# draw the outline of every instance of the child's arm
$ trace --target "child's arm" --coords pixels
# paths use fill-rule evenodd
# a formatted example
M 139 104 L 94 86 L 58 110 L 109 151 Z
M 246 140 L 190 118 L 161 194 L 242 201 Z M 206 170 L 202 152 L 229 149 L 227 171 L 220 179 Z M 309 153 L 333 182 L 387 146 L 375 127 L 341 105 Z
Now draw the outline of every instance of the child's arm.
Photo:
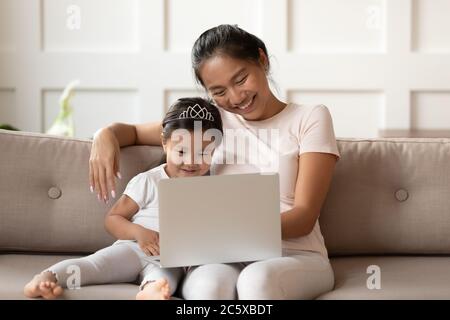
M 139 225 L 134 224 L 130 221 L 133 216 L 139 211 L 139 206 L 132 199 L 125 195 L 122 195 L 120 199 L 116 202 L 107 214 L 104 221 L 106 230 L 117 239 L 128 240 L 136 240 L 135 237 Z
M 145 228 L 142 225 L 135 224 L 130 221 L 133 216 L 139 211 L 139 207 L 136 202 L 126 195 L 122 195 L 120 199 L 116 202 L 107 214 L 104 222 L 106 230 L 117 239 L 126 240 L 136 240 L 144 252 L 149 255 L 159 255 L 159 233 Z

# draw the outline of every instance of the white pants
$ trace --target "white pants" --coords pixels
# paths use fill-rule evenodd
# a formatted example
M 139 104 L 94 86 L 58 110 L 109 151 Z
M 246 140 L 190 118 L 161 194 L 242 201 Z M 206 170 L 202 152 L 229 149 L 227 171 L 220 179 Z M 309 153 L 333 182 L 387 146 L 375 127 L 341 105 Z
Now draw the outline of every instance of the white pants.
M 46 269 L 45 271 L 50 271 L 56 276 L 58 284 L 64 288 L 68 287 L 67 281 L 72 282 L 68 285 L 72 285 L 74 267 L 78 269 L 79 273 L 79 286 L 97 284 L 141 282 L 140 290 L 147 282 L 156 280 L 160 278 L 166 278 L 170 287 L 171 295 L 175 292 L 181 279 L 184 274 L 184 268 L 161 268 L 159 261 L 153 259 L 147 256 L 142 251 L 137 243 L 133 241 L 122 241 L 112 245 L 83 258 L 64 260 Z
M 334 273 L 328 259 L 319 253 L 308 251 L 285 251 L 283 257 L 250 263 L 228 264 L 211 264 L 190 268 L 185 278 L 182 288 L 182 294 L 185 299 L 200 299 L 233 300 L 237 298 L 244 300 L 271 299 L 313 299 L 321 294 L 332 290 L 334 286 Z

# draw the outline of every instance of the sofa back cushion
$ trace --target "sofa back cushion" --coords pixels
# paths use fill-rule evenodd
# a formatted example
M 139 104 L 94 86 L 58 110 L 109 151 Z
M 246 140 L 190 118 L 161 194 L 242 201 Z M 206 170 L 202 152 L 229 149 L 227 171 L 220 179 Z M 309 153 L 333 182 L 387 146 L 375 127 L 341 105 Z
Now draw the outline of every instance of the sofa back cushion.
M 111 244 L 114 240 L 104 229 L 104 217 L 114 202 L 110 200 L 108 206 L 98 201 L 95 195 L 90 193 L 88 173 L 91 142 L 87 140 L 69 139 L 30 133 L 16 133 L 0 130 L 0 251 L 35 251 L 40 252 L 85 253 L 92 252 Z M 122 149 L 120 170 L 123 180 L 118 180 L 117 199 L 121 195 L 128 181 L 139 172 L 145 171 L 161 163 L 163 155 L 161 147 L 151 147 L 135 146 Z
M 330 256 L 364 254 L 450 254 L 450 139 L 391 139 L 337 139 L 341 157 L 337 164 L 332 183 L 320 216 L 320 225 Z M 104 231 L 103 218 L 114 201 L 106 205 L 99 202 L 89 190 L 88 175 L 88 163 L 91 141 L 53 137 L 39 134 L 0 131 L 0 251 L 23 251 L 79 253 L 93 252 L 110 244 L 115 240 Z M 124 179 L 118 180 L 117 197 L 121 194 L 132 177 L 161 163 L 163 159 L 163 150 L 159 147 L 135 146 L 121 149 L 121 172 Z
M 450 139 L 438 138 L 395 138 L 383 139 L 338 139 L 338 147 L 342 156 L 336 167 L 335 174 L 320 216 L 320 225 L 330 256 L 339 255 L 370 254 L 450 254 Z

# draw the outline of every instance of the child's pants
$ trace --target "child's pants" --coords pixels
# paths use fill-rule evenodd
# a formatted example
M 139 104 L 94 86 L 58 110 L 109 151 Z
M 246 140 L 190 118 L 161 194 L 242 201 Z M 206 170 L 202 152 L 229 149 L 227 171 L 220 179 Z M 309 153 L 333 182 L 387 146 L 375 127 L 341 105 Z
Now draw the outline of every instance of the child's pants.
M 334 286 L 334 273 L 328 259 L 319 253 L 308 251 L 286 251 L 283 257 L 250 263 L 228 264 L 210 264 L 188 269 L 182 288 L 182 294 L 185 299 L 200 299 L 233 300 L 237 298 L 245 300 L 262 299 L 313 299 L 321 294 L 332 290 Z
M 142 251 L 137 243 L 133 241 L 122 241 L 100 250 L 93 254 L 82 258 L 65 260 L 58 263 L 45 270 L 54 273 L 57 279 L 57 284 L 65 288 L 78 285 L 81 286 L 95 284 L 124 283 L 134 282 L 139 278 L 141 284 L 140 289 L 148 282 L 156 280 L 165 277 L 169 283 L 171 296 L 175 292 L 179 282 L 184 274 L 184 268 L 161 268 L 159 262 L 149 257 Z M 79 280 L 75 279 L 79 274 Z

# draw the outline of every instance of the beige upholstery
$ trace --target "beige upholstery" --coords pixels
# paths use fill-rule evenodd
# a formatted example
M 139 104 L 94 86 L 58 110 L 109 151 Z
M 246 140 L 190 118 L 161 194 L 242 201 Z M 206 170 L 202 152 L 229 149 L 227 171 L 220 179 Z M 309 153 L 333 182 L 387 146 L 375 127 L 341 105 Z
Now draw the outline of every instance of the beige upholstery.
M 418 256 L 409 257 L 403 256 L 384 256 L 376 257 L 372 256 L 370 257 L 341 257 L 331 259 L 332 264 L 335 275 L 335 286 L 334 290 L 328 293 L 322 295 L 317 299 L 434 299 L 450 299 L 450 257 Z M 381 272 L 380 285 L 380 289 L 368 289 L 367 282 L 373 271 L 367 272 L 368 267 L 373 265 L 378 266 Z
M 368 140 L 346 139 L 338 139 L 338 146 L 342 157 L 338 163 L 333 181 L 321 214 L 320 223 L 330 255 L 367 254 L 450 254 L 450 139 L 429 138 L 425 139 L 397 139 Z
M 320 299 L 385 299 L 450 298 L 450 230 L 450 182 L 450 139 L 337 139 L 341 157 L 337 165 L 334 178 L 320 217 L 321 228 L 328 248 L 335 273 L 336 283 L 334 291 L 321 295 Z M 0 284 L 0 299 L 22 298 L 22 286 L 37 272 L 61 259 L 68 258 L 67 254 L 83 255 L 111 244 L 114 240 L 104 231 L 103 218 L 109 207 L 99 203 L 89 191 L 88 164 L 90 141 L 61 138 L 29 133 L 16 133 L 0 130 Z M 160 147 L 141 146 L 124 148 L 121 157 L 121 171 L 123 178 L 119 183 L 117 194 L 121 193 L 131 177 L 160 163 L 164 158 Z M 135 283 L 100 286 L 90 286 L 77 290 L 68 290 L 63 297 L 71 299 L 132 299 L 137 291 Z M 367 267 L 377 265 L 381 271 L 381 290 L 368 290 L 366 283 L 368 278 Z
M 11 133 L 0 129 L 0 142 L 1 150 L 0 165 L 1 169 L 0 184 L 0 251 L 27 251 L 40 252 L 85 253 L 92 252 L 111 244 L 115 240 L 103 229 L 103 219 L 105 214 L 112 205 L 112 200 L 107 207 L 98 201 L 96 197 L 89 192 L 88 165 L 91 142 L 85 141 L 59 138 L 27 133 Z M 121 172 L 123 179 L 119 181 L 117 195 L 121 194 L 131 178 L 138 173 L 150 169 L 163 161 L 163 153 L 160 147 L 131 147 L 123 150 L 121 157 Z

